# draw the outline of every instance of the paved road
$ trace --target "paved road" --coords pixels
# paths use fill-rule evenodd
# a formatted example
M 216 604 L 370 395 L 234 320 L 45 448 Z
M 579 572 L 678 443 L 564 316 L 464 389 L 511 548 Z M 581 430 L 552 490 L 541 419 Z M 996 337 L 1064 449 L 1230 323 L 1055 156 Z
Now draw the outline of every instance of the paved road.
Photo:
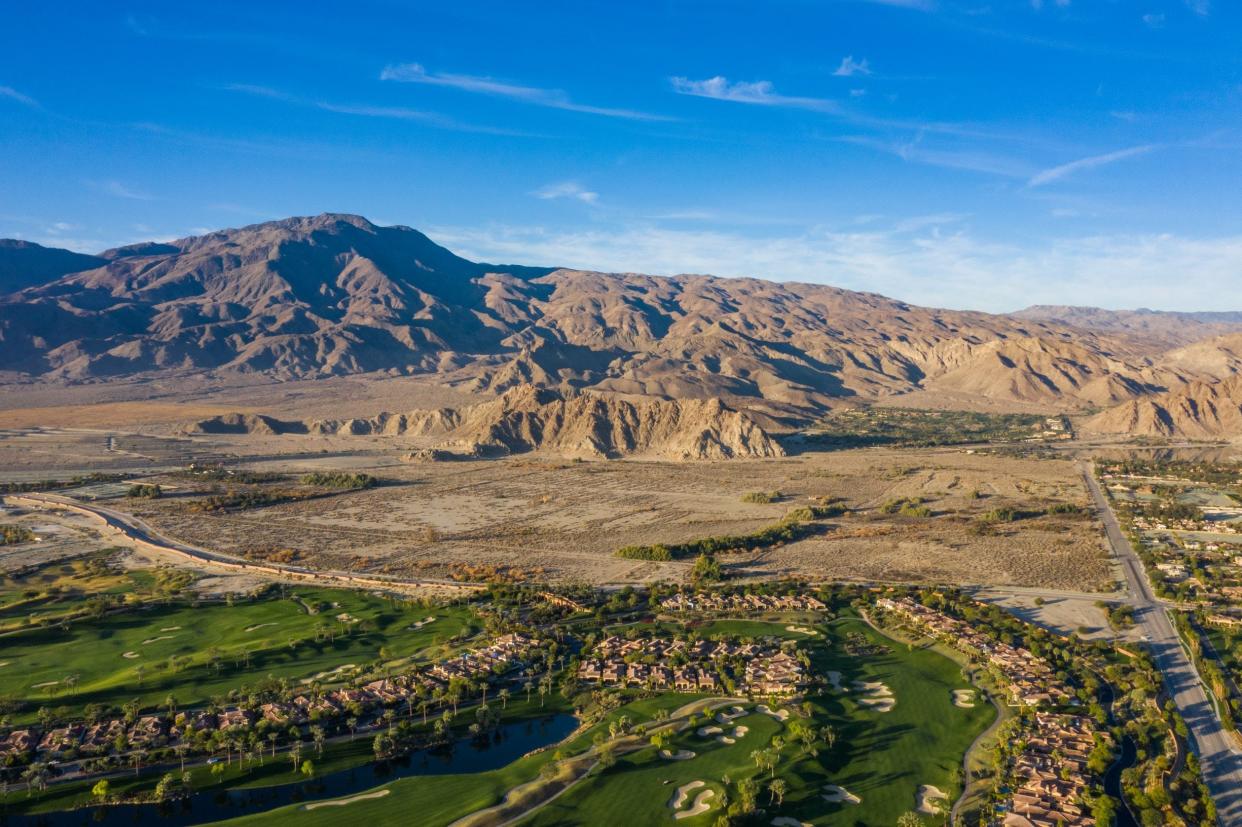
M 1231 737 L 1224 731 L 1195 669 L 1182 646 L 1164 605 L 1155 597 L 1141 562 L 1124 536 L 1107 500 L 1094 476 L 1092 467 L 1084 462 L 1083 471 L 1087 487 L 1094 501 L 1114 552 L 1124 571 L 1135 612 L 1137 625 L 1148 639 L 1158 666 L 1163 674 L 1166 686 L 1189 728 L 1195 749 L 1200 759 L 1204 778 L 1216 803 L 1221 827 L 1242 827 L 1242 756 L 1232 748 Z

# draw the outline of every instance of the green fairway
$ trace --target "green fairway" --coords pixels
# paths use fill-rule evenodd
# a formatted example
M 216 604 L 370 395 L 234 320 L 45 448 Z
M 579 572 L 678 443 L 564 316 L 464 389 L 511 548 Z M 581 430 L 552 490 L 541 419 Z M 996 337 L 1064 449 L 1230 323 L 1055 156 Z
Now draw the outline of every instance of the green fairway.
M 945 813 L 961 790 L 956 771 L 968 746 L 995 716 L 991 706 L 981 701 L 973 710 L 953 706 L 951 691 L 970 687 L 960 676 L 958 665 L 934 652 L 908 648 L 885 638 L 858 620 L 851 618 L 818 628 L 826 632 L 829 645 L 815 644 L 811 649 L 816 672 L 838 671 L 849 692 L 830 691 L 810 699 L 816 726 L 831 725 L 838 732 L 835 744 L 812 757 L 802 755 L 795 745 L 784 746 L 775 772 L 789 787 L 782 805 L 772 805 L 767 791 L 760 792 L 759 802 L 772 816 L 783 815 L 819 825 L 889 825 L 916 806 L 915 794 L 920 785 L 935 785 L 949 797 L 940 803 Z M 751 728 L 735 745 L 723 745 L 692 732 L 679 734 L 669 749 L 694 751 L 697 757 L 684 761 L 663 760 L 653 748 L 622 758 L 611 770 L 588 779 L 522 823 L 531 825 L 604 824 L 623 811 L 630 823 L 673 823 L 669 803 L 679 786 L 701 779 L 706 784 L 691 791 L 691 799 L 709 788 L 715 792 L 710 810 L 702 815 L 678 820 L 686 825 L 711 824 L 719 814 L 724 776 L 731 780 L 729 796 L 735 797 L 738 780 L 753 777 L 765 788 L 770 774 L 758 771 L 750 753 L 768 745 L 773 734 L 788 736 L 787 726 L 766 715 L 753 714 L 734 722 Z M 886 683 L 897 702 L 890 712 L 881 712 L 859 705 L 854 680 Z M 775 634 L 802 638 L 780 626 L 743 621 L 723 621 L 695 630 L 703 633 Z M 860 633 L 868 643 L 888 646 L 889 652 L 855 656 L 846 653 L 841 645 L 848 632 Z M 825 784 L 837 784 L 862 799 L 860 804 L 828 803 L 821 795 Z
M 852 616 L 816 628 L 822 633 L 816 638 L 788 631 L 780 624 L 725 620 L 699 627 L 696 631 L 713 634 L 775 634 L 800 640 L 809 648 L 817 672 L 839 671 L 847 693 L 830 689 L 809 698 L 814 726 L 832 725 L 837 735 L 831 748 L 821 743 L 817 755 L 807 756 L 795 742 L 783 746 L 773 773 L 788 784 L 782 805 L 773 805 L 767 788 L 771 775 L 757 766 L 751 754 L 772 744 L 773 735 L 789 741 L 795 716 L 784 722 L 756 711 L 755 704 L 745 703 L 747 714 L 725 725 L 700 720 L 698 726 L 719 725 L 729 737 L 738 725 L 748 729 L 730 745 L 691 729 L 669 738 L 666 749 L 694 751 L 696 757 L 681 761 L 664 759 L 654 746 L 621 756 L 612 768 L 590 775 L 519 823 L 540 827 L 577 824 L 711 824 L 720 813 L 721 796 L 736 797 L 738 781 L 753 777 L 759 784 L 758 805 L 768 811 L 767 821 L 782 815 L 818 825 L 889 825 L 916 807 L 915 794 L 921 784 L 935 785 L 949 796 L 939 804 L 946 813 L 960 791 L 956 770 L 968 745 L 991 721 L 996 712 L 982 699 L 971 710 L 953 706 L 951 691 L 970 687 L 961 677 L 957 664 L 935 652 L 891 641 Z M 240 827 L 258 824 L 332 825 L 341 823 L 404 824 L 417 812 L 420 824 L 441 825 L 498 802 L 508 789 L 534 778 L 550 753 L 526 757 L 500 770 L 470 775 L 406 779 L 385 785 L 388 795 L 308 812 L 295 806 L 229 823 Z M 682 707 L 695 696 L 667 694 L 633 702 L 611 713 L 597 729 L 625 713 L 635 723 L 650 721 L 658 711 Z M 714 791 L 707 813 L 675 821 L 669 805 L 679 786 L 695 781 L 705 782 L 688 794 L 689 802 L 706 790 Z M 853 680 L 882 682 L 890 688 L 897 703 L 889 713 L 861 706 Z M 830 803 L 822 797 L 824 784 L 837 784 L 863 799 L 859 804 Z M 560 747 L 567 755 L 590 746 L 590 731 L 572 738 Z M 845 643 L 883 648 L 851 655 Z M 942 823 L 941 816 L 926 818 L 929 825 Z
M 362 665 L 381 659 L 400 662 L 417 655 L 434 656 L 437 646 L 479 625 L 472 612 L 466 607 L 422 609 L 369 594 L 342 590 L 300 589 L 285 597 L 272 596 L 228 605 L 217 603 L 195 606 L 183 601 L 132 607 L 122 613 L 75 621 L 64 628 L 58 625 L 25 629 L 4 636 L 0 664 L 0 695 L 25 703 L 27 717 L 40 705 L 79 707 L 89 703 L 118 705 L 137 697 L 144 707 L 160 706 L 171 693 L 184 708 L 269 676 L 297 681 L 319 676 L 330 684 L 332 671 L 346 664 Z M 414 624 L 429 617 L 436 619 L 415 629 Z

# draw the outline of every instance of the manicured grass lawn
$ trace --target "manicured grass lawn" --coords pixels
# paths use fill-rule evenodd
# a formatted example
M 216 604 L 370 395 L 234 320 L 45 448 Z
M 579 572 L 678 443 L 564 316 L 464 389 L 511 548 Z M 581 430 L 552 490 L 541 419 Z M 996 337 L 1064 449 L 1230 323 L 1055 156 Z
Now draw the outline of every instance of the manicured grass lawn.
M 369 594 L 343 590 L 300 589 L 289 596 L 194 607 L 183 601 L 140 607 L 123 614 L 73 622 L 66 630 L 57 626 L 26 629 L 0 638 L 0 695 L 27 702 L 26 719 L 41 705 L 79 708 L 88 703 L 119 705 L 137 697 L 145 708 L 159 706 L 171 692 L 182 708 L 202 704 L 212 697 L 267 676 L 300 680 L 335 669 L 343 664 L 362 664 L 379 659 L 383 648 L 392 661 L 422 654 L 435 655 L 434 647 L 478 625 L 472 612 L 463 606 L 431 610 L 406 607 Z M 77 675 L 77 685 L 69 692 L 61 682 L 69 675 Z M 433 615 L 437 620 L 414 630 L 411 625 Z M 312 615 L 307 606 L 320 609 Z M 218 665 L 209 663 L 215 653 Z M 172 658 L 184 659 L 176 666 Z
M 786 780 L 789 789 L 781 806 L 771 806 L 766 790 L 760 793 L 759 803 L 771 816 L 785 815 L 819 825 L 893 825 L 902 813 L 915 809 L 915 792 L 922 783 L 937 786 L 950 797 L 940 803 L 946 813 L 960 791 L 955 772 L 973 738 L 990 723 L 996 712 L 982 699 L 973 710 L 952 705 L 951 689 L 970 687 L 960 676 L 960 666 L 935 652 L 907 647 L 884 638 L 857 619 L 847 618 L 824 627 L 828 645 L 813 637 L 810 644 L 816 671 L 838 670 L 846 687 L 853 680 L 885 682 L 898 702 L 888 713 L 869 710 L 852 699 L 858 692 L 828 693 L 810 698 L 816 726 L 832 725 L 838 734 L 834 748 L 822 747 L 816 757 L 803 756 L 795 746 L 785 746 L 776 774 Z M 681 733 L 669 748 L 695 751 L 694 760 L 666 761 L 652 748 L 621 758 L 611 770 L 587 779 L 522 823 L 531 825 L 594 824 L 614 823 L 616 813 L 626 813 L 627 823 L 671 823 L 668 803 L 678 786 L 699 779 L 708 783 L 690 796 L 709 788 L 716 791 L 714 808 L 701 816 L 680 820 L 687 825 L 710 824 L 718 816 L 725 775 L 734 784 L 759 772 L 750 756 L 786 727 L 768 716 L 754 714 L 735 722 L 750 727 L 750 733 L 727 747 L 693 733 Z M 740 621 L 723 621 L 696 628 L 699 633 L 770 634 L 805 637 L 784 631 L 784 626 Z M 848 632 L 862 633 L 869 642 L 888 645 L 889 653 L 856 658 L 846 653 L 840 645 Z M 821 796 L 823 784 L 838 784 L 863 799 L 859 805 L 827 803 Z M 765 788 L 769 778 L 765 772 L 759 784 Z

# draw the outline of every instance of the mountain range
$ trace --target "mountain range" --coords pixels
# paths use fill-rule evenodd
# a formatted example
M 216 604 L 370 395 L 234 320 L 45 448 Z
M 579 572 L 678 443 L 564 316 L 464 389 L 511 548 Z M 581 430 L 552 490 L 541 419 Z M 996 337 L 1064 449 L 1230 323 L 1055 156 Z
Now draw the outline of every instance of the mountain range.
M 469 262 L 409 227 L 380 227 L 356 215 L 326 214 L 275 221 L 166 242 L 148 242 L 85 255 L 20 241 L 0 241 L 0 372 L 22 382 L 86 383 L 117 377 L 262 374 L 285 380 L 349 374 L 420 375 L 491 397 L 527 385 L 560 391 L 564 405 L 578 398 L 717 400 L 765 421 L 805 421 L 835 406 L 903 397 L 971 407 L 1090 413 L 1083 427 L 1102 432 L 1202 437 L 1242 436 L 1242 389 L 1235 379 L 1242 364 L 1242 312 L 1189 314 L 1036 306 L 1010 315 L 928 308 L 873 294 L 822 285 L 700 275 L 659 276 Z

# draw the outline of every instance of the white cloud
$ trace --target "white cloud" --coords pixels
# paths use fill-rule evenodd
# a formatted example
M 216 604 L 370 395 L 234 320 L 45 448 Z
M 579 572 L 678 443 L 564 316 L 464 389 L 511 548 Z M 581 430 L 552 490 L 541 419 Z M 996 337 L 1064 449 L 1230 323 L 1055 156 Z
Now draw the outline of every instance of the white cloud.
M 1164 14 L 1160 13 L 1150 13 L 1142 16 L 1142 21 L 1150 28 L 1156 29 L 1163 27 L 1166 18 Z
M 782 95 L 777 93 L 771 81 L 741 82 L 730 83 L 723 75 L 696 81 L 683 77 L 670 78 L 674 91 L 680 94 L 695 96 L 746 104 L 807 109 L 835 113 L 840 111 L 838 103 L 828 99 Z
M 1149 153 L 1158 147 L 1150 144 L 1127 148 L 1113 152 L 1084 158 L 1054 167 L 1043 170 L 1031 177 L 1027 186 L 1036 187 L 1041 186 L 1074 174 L 1080 171 L 1106 165 L 1129 158 Z
M 869 75 L 872 73 L 867 58 L 857 62 L 851 55 L 845 57 L 838 68 L 833 73 L 834 76 L 843 77 L 851 77 L 857 75 Z
M 10 86 L 0 85 L 0 98 L 6 98 L 31 107 L 39 107 L 39 103 L 33 98 L 18 91 Z
M 567 181 L 547 185 L 532 193 L 535 197 L 546 200 L 565 198 L 576 200 L 589 204 L 595 204 L 598 199 L 598 193 L 586 189 L 578 183 L 573 181 Z
M 1035 303 L 1090 304 L 1107 307 L 1144 306 L 1173 310 L 1198 310 L 1219 306 L 1219 296 L 1236 294 L 1237 273 L 1242 272 L 1242 236 L 1200 239 L 1158 234 L 1062 238 L 1031 248 L 980 240 L 963 229 L 947 232 L 945 222 L 908 220 L 911 232 L 898 232 L 899 227 L 861 231 L 810 231 L 794 235 L 758 237 L 732 233 L 639 226 L 607 231 L 552 232 L 539 227 L 433 228 L 431 236 L 460 254 L 480 260 L 502 260 L 619 272 L 666 274 L 692 272 L 833 284 L 846 288 L 876 292 L 925 305 L 1006 312 Z
M 448 87 L 472 93 L 512 99 L 538 106 L 617 118 L 651 121 L 674 120 L 668 117 L 627 109 L 593 106 L 573 102 L 563 90 L 523 86 L 483 76 L 428 72 L 420 63 L 389 65 L 381 72 L 380 79 L 385 80 Z
M 1209 15 L 1211 10 L 1211 0 L 1185 0 L 1186 6 L 1194 13 L 1203 16 Z
M 836 140 L 894 155 L 908 162 L 951 169 L 956 169 L 1008 178 L 1026 179 L 1034 172 L 1026 162 L 983 151 L 953 148 L 939 148 L 926 144 L 921 134 L 909 141 L 890 141 L 863 136 L 844 136 Z
M 134 188 L 117 180 L 107 180 L 103 181 L 93 181 L 87 182 L 90 186 L 102 192 L 119 198 L 148 201 L 155 200 L 155 196 L 142 190 Z

